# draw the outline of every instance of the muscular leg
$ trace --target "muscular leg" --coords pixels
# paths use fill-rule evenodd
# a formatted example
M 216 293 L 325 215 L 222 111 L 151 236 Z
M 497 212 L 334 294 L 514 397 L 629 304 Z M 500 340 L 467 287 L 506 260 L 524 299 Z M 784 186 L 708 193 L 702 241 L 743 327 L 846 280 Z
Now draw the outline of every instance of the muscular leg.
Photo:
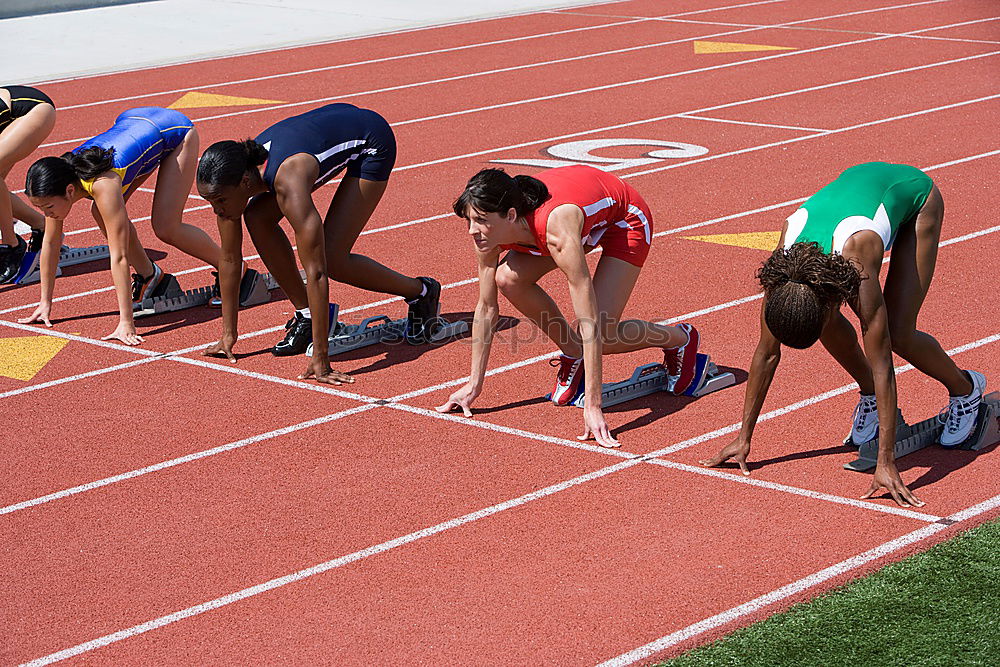
M 55 124 L 55 110 L 50 104 L 38 104 L 23 116 L 14 120 L 4 131 L 0 132 L 0 242 L 12 246 L 17 244 L 17 239 L 13 229 L 13 217 L 16 211 L 19 218 L 35 228 L 42 228 L 45 218 L 25 204 L 18 208 L 13 202 L 19 199 L 9 191 L 5 180 L 13 165 L 30 155 L 50 133 Z
M 593 282 L 597 298 L 598 310 L 602 319 L 603 354 L 619 354 L 654 347 L 678 347 L 686 342 L 687 334 L 678 328 L 641 320 L 619 320 L 640 273 L 640 267 L 614 257 L 602 256 L 594 273 Z
M 917 315 L 931 283 L 935 266 L 944 210 L 943 198 L 935 185 L 917 216 L 915 224 L 901 226 L 893 247 L 884 292 L 893 351 L 909 362 L 920 371 L 944 384 L 952 396 L 966 395 L 972 391 L 971 383 L 933 337 L 916 329 Z
M 858 383 L 861 393 L 871 395 L 875 393 L 874 382 L 871 368 L 859 344 L 856 331 L 847 318 L 838 310 L 831 317 L 824 327 L 820 339 L 823 345 L 831 355 L 851 376 Z
M 324 224 L 328 275 L 333 280 L 376 292 L 392 294 L 409 299 L 417 297 L 423 289 L 423 283 L 416 279 L 405 276 L 366 256 L 351 252 L 355 242 L 376 208 L 387 186 L 387 181 L 371 181 L 353 177 L 344 177 L 337 189 L 325 219 Z
M 283 215 L 273 192 L 257 196 L 252 200 L 244 213 L 244 220 L 253 243 L 265 265 L 296 309 L 302 309 L 308 307 L 306 287 L 299 273 L 294 251 L 286 235 L 279 225 Z
M 159 167 L 151 214 L 151 223 L 156 236 L 166 243 L 218 269 L 222 250 L 203 229 L 183 222 L 182 217 L 195 176 L 198 158 L 199 138 L 196 130 L 192 129 L 187 134 L 181 144 L 162 159 Z
M 582 344 L 577 331 L 567 321 L 554 301 L 537 283 L 545 274 L 556 268 L 554 261 L 549 257 L 536 256 L 517 252 L 508 252 L 496 271 L 496 283 L 498 288 L 517 310 L 530 320 L 568 356 L 582 357 Z

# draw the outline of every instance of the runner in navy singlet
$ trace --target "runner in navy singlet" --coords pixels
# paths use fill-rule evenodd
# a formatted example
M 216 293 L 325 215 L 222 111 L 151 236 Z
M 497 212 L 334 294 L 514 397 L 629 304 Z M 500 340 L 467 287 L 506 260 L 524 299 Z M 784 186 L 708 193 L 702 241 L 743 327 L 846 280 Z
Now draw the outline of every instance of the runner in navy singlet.
M 242 244 L 242 218 L 264 263 L 297 310 L 286 326 L 287 336 L 271 350 L 276 356 L 300 355 L 313 340 L 325 340 L 329 329 L 329 279 L 374 291 L 402 296 L 409 305 L 406 340 L 414 345 L 426 341 L 439 307 L 440 283 L 430 278 L 404 276 L 365 256 L 350 251 L 380 201 L 395 162 L 396 146 L 391 126 L 377 113 L 347 104 L 331 104 L 276 123 L 252 140 L 219 142 L 209 147 L 202 157 L 198 172 L 198 190 L 216 212 L 224 251 L 220 272 L 223 307 L 223 332 L 221 340 L 204 351 L 206 355 L 223 354 L 234 362 L 232 348 L 237 338 L 239 272 Z M 316 345 L 308 369 L 299 377 L 337 384 L 354 381 L 348 376 L 330 369 L 325 345 Z M 320 215 L 313 201 L 312 192 L 344 171 L 325 218 Z M 295 241 L 307 281 L 303 285 L 290 242 L 278 223 L 286 217 L 295 232 Z

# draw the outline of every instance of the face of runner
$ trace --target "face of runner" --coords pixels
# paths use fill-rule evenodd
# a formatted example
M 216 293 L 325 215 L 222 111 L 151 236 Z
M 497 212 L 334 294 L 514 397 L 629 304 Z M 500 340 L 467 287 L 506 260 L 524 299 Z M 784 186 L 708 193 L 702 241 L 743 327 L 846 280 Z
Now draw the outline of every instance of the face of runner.
M 199 182 L 198 187 L 200 196 L 210 203 L 216 215 L 226 219 L 239 220 L 247 207 L 249 199 L 248 189 L 242 183 L 236 186 L 232 186 L 209 189 L 204 187 Z
M 66 196 L 34 197 L 29 197 L 30 202 L 34 206 L 48 218 L 61 221 L 65 219 L 72 207 L 74 200 L 69 192 Z M 70 185 L 68 190 L 74 187 Z
M 466 218 L 468 223 L 468 231 L 480 252 L 486 252 L 500 245 L 509 244 L 518 242 L 517 214 L 514 208 L 509 209 L 506 214 L 491 212 L 485 212 L 469 207 Z

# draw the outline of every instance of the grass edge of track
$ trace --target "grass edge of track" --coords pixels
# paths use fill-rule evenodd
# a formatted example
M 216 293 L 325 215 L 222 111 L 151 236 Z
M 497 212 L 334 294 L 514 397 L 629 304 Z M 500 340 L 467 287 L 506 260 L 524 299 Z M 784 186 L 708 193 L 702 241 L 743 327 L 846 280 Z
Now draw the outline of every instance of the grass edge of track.
M 862 664 L 935 665 L 990 664 L 1000 660 L 1000 560 L 1000 518 L 971 529 L 921 552 L 744 628 L 714 642 L 657 665 L 661 667 L 708 667 L 746 665 L 796 666 L 806 664 L 847 667 Z

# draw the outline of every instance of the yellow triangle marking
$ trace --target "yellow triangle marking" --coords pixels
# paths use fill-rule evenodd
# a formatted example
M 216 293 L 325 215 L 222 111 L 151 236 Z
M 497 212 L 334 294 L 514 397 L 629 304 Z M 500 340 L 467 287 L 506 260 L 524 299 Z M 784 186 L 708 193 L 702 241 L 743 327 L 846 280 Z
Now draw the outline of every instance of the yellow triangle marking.
M 780 231 L 769 232 L 755 232 L 682 237 L 686 239 L 761 250 L 772 251 L 776 247 L 780 237 Z
M 0 375 L 18 380 L 29 381 L 40 371 L 68 344 L 69 340 L 50 336 L 24 336 L 12 338 L 0 339 Z
M 265 99 L 230 96 L 197 92 L 187 92 L 168 107 L 172 109 L 200 108 L 209 107 L 247 106 L 284 103 L 282 101 Z
M 795 50 L 795 47 L 788 47 L 756 44 L 725 42 L 697 41 L 693 41 L 695 54 L 729 53 L 740 52 L 766 51 L 781 50 Z

